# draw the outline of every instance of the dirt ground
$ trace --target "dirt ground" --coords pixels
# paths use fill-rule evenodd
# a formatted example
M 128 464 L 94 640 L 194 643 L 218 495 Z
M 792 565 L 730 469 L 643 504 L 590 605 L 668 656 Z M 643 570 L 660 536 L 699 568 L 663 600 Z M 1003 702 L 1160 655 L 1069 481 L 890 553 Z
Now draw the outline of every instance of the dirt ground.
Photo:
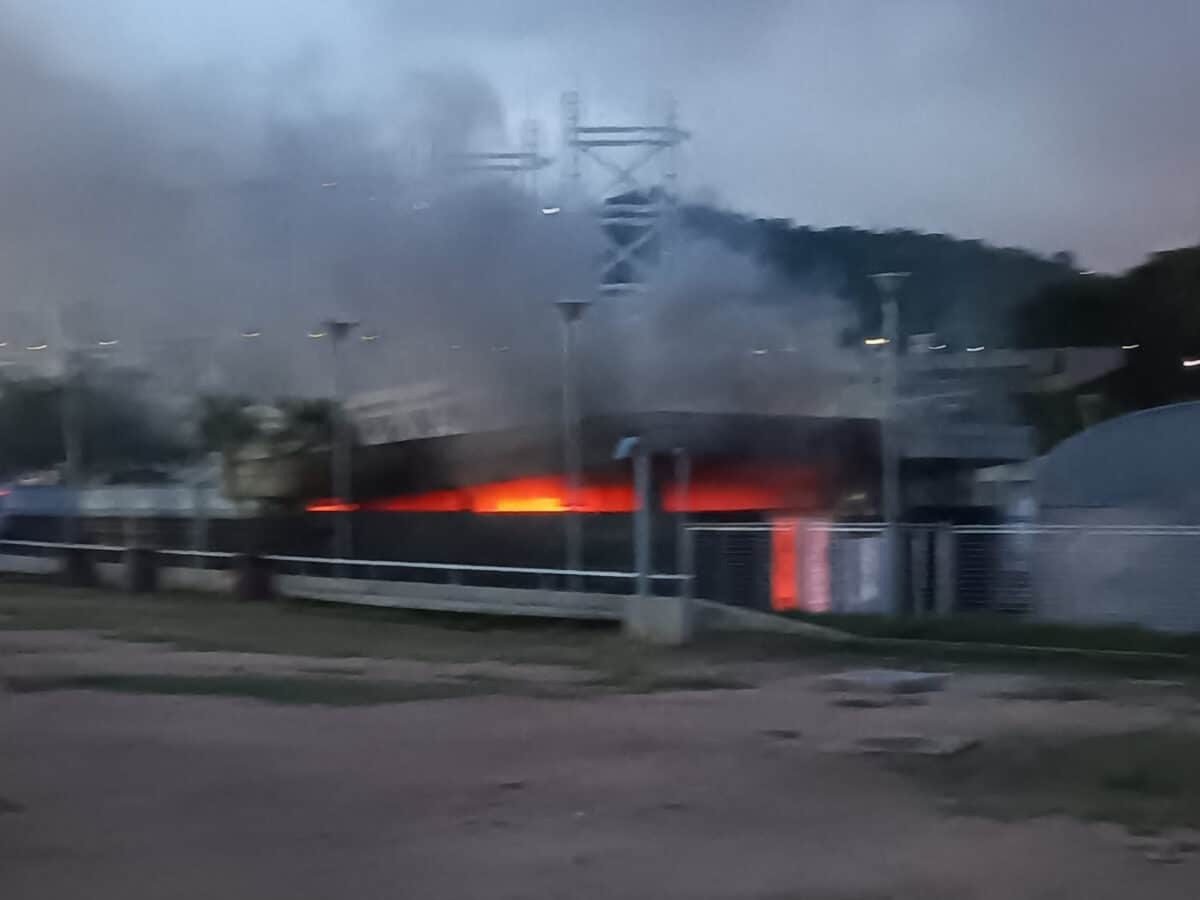
M 635 650 L 605 630 L 502 627 L 453 628 L 441 621 L 385 619 L 182 598 L 133 599 L 0 584 L 0 877 L 0 897 L 145 900 L 204 898 L 512 898 L 692 898 L 778 900 L 1195 897 L 1200 876 L 1198 787 L 1171 769 L 1175 754 L 1191 769 L 1200 718 L 1192 682 L 957 668 L 944 690 L 898 705 L 875 706 L 879 698 L 830 692 L 820 679 L 831 671 L 874 663 L 813 654 L 707 647 L 682 653 Z M 978 739 L 978 746 L 951 759 L 904 760 L 842 751 L 857 738 L 901 734 Z M 1044 786 L 1037 778 L 1057 765 L 1065 770 Z M 1078 747 L 1089 747 L 1088 765 L 1072 763 Z M 1114 758 L 1095 749 L 1122 740 Z M 1145 750 L 1147 771 L 1129 762 Z

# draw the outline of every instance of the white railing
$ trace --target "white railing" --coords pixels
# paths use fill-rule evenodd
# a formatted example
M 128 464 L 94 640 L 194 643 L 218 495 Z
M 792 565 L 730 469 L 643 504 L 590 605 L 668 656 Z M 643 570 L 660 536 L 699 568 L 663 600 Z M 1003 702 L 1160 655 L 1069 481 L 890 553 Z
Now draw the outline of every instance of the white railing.
M 569 584 L 583 588 L 599 583 L 624 582 L 628 587 L 638 580 L 640 574 L 631 571 L 554 568 L 327 557 L 280 554 L 269 554 L 262 558 L 276 564 L 280 574 L 318 575 L 357 579 L 378 579 L 383 576 L 408 572 L 442 573 L 450 584 L 466 584 L 469 576 L 492 576 L 499 579 L 519 580 L 539 579 L 538 583 L 529 586 L 544 588 L 552 585 L 561 588 Z M 71 549 L 119 554 L 129 548 L 117 545 L 14 540 L 0 540 L 0 551 L 9 546 L 15 550 L 58 551 Z M 185 549 L 156 549 L 158 555 L 205 564 L 216 562 L 218 568 L 230 566 L 239 553 Z M 691 579 L 690 574 L 656 573 L 648 576 L 651 584 L 665 586 L 674 591 L 685 590 Z M 382 580 L 406 581 L 397 577 L 386 577 Z
M 534 587 L 583 590 L 597 582 L 624 582 L 627 587 L 633 585 L 640 576 L 637 572 L 618 570 L 599 570 L 447 563 L 283 555 L 274 554 L 263 557 L 273 563 L 282 564 L 281 574 L 335 574 L 340 577 L 376 579 L 381 575 L 402 572 L 442 573 L 450 584 L 467 584 L 468 576 L 487 577 L 508 581 L 526 581 L 531 578 L 539 579 Z M 692 575 L 675 573 L 654 573 L 647 577 L 653 585 L 667 585 L 674 591 L 686 590 Z M 386 580 L 404 581 L 403 577 Z
M 6 547 L 55 550 L 66 550 L 70 549 L 103 552 L 121 552 L 127 549 L 125 546 L 83 543 L 52 542 L 25 540 L 5 540 L 0 540 L 0 547 Z

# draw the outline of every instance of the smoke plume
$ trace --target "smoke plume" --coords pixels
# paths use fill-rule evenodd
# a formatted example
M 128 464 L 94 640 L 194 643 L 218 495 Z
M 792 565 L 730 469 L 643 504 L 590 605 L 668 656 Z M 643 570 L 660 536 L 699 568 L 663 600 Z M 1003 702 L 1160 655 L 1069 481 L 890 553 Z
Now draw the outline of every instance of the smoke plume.
M 464 175 L 448 164 L 460 153 L 506 145 L 504 110 L 491 86 L 467 69 L 446 67 L 408 72 L 387 89 L 389 117 L 373 115 L 322 88 L 328 62 L 320 51 L 302 54 L 264 81 L 251 102 L 229 95 L 229 80 L 186 72 L 144 91 L 126 91 L 92 80 L 0 25 L 0 110 L 7 138 L 0 145 L 0 267 L 4 274 L 0 335 L 8 364 L 61 359 L 69 347 L 115 362 L 149 368 L 165 390 L 246 392 L 261 396 L 327 394 L 331 383 L 329 340 L 312 339 L 329 317 L 361 323 L 344 350 L 352 390 L 440 383 L 442 395 L 501 420 L 551 416 L 559 378 L 557 297 L 593 295 L 602 234 L 582 206 L 545 216 L 534 193 L 495 176 Z M 583 324 L 585 394 L 599 407 L 619 403 L 646 408 L 829 412 L 853 377 L 834 349 L 838 304 L 830 295 L 802 297 L 754 260 L 708 244 L 683 242 L 646 296 L 599 303 Z M 42 357 L 22 348 L 50 345 Z

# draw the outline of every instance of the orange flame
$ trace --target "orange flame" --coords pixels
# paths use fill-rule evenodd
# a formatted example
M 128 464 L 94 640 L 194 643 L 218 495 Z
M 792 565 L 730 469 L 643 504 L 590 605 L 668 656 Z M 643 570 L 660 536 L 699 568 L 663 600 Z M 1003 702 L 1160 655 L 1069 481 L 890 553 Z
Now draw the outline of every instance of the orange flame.
M 821 501 L 820 483 L 812 470 L 798 468 L 742 465 L 700 468 L 687 488 L 669 482 L 662 488 L 661 505 L 666 512 L 727 512 L 818 509 Z M 307 505 L 310 512 L 373 511 L 400 512 L 471 512 L 479 514 L 559 514 L 569 510 L 566 483 L 562 476 L 537 476 L 454 489 L 376 499 L 357 504 L 340 503 L 326 498 Z M 582 513 L 631 513 L 636 507 L 635 491 L 629 482 L 592 482 L 582 485 L 575 508 Z
M 771 555 L 771 607 L 777 611 L 800 609 L 810 612 L 828 612 L 831 608 L 829 553 L 829 533 L 827 529 L 810 527 L 802 518 L 775 516 L 773 520 Z
M 310 512 L 348 512 L 357 511 L 361 508 L 360 504 L 342 502 L 334 498 L 327 498 L 314 501 L 306 506 L 306 510 Z
M 470 497 L 470 510 L 477 513 L 561 513 L 569 510 L 566 481 L 562 476 L 544 476 L 519 479 L 466 489 Z M 635 505 L 632 487 L 627 484 L 584 484 L 580 490 L 575 510 L 582 513 L 612 513 L 631 512 Z

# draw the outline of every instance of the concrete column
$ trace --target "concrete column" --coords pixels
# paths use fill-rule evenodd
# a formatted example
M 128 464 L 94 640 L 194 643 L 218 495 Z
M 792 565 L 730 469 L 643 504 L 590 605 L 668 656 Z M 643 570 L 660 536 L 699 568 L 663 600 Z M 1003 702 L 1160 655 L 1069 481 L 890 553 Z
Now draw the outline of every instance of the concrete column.
M 904 608 L 910 610 L 914 617 L 919 617 L 930 612 L 926 607 L 926 592 L 929 587 L 929 582 L 933 575 L 929 565 L 929 543 L 932 539 L 933 531 L 924 527 L 909 527 L 905 543 L 908 577 L 905 581 L 906 587 L 906 602 Z
M 67 547 L 62 554 L 62 577 L 65 584 L 72 587 L 90 587 L 96 585 L 96 574 L 92 558 L 86 550 L 76 547 Z
M 627 598 L 623 622 L 625 633 L 631 638 L 649 643 L 673 646 L 685 644 L 691 640 L 695 631 L 695 604 L 689 597 L 638 595 Z
M 245 554 L 235 559 L 235 595 L 237 599 L 251 601 L 272 599 L 273 593 L 273 575 L 269 561 L 258 555 Z
M 948 616 L 954 612 L 957 604 L 957 540 L 952 526 L 945 525 L 938 528 L 935 535 L 934 559 L 935 611 L 937 616 Z
M 633 515 L 634 538 L 634 567 L 637 575 L 636 588 L 639 597 L 648 597 L 651 593 L 651 575 L 653 566 L 652 551 L 652 518 L 654 514 L 654 499 L 652 495 L 652 475 L 650 455 L 639 442 L 635 450 L 633 462 L 636 507 Z
M 123 579 L 125 589 L 131 593 L 152 593 L 158 589 L 158 555 L 153 549 L 134 546 L 124 550 L 123 561 L 125 569 Z

